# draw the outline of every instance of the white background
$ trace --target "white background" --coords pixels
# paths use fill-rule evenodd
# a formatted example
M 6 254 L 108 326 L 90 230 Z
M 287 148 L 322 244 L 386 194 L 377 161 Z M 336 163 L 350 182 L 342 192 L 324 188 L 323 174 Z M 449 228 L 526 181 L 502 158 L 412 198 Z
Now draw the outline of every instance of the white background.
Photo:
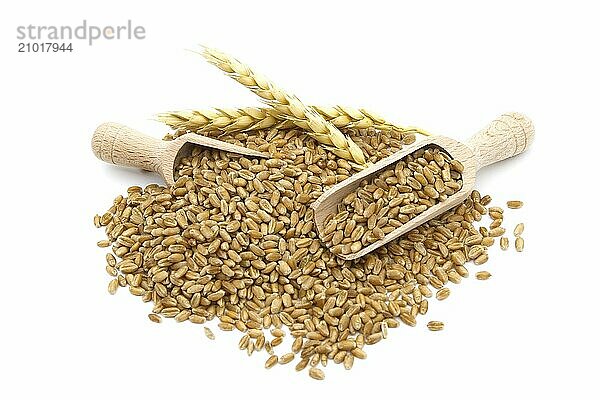
M 599 77 L 597 12 L 590 2 L 461 2 L 306 2 L 141 2 L 137 4 L 105 0 L 101 2 L 19 1 L 1 14 L 2 184 L 1 188 L 0 398 L 254 398 L 331 396 L 353 398 L 598 398 L 598 227 L 597 200 Z M 109 166 L 94 158 L 90 149 L 90 135 L 100 122 L 115 120 L 160 137 L 168 130 L 150 119 L 155 113 L 174 109 L 258 105 L 257 98 L 185 48 L 194 48 L 200 42 L 235 55 L 308 103 L 341 104 L 369 108 L 398 123 L 423 127 L 431 132 L 464 140 L 503 111 L 521 111 L 535 122 L 537 138 L 527 154 L 488 168 L 479 174 L 477 187 L 500 205 L 512 197 L 526 201 L 523 210 L 507 210 L 506 227 L 524 221 L 525 253 L 493 251 L 486 267 L 494 276 L 484 283 L 470 278 L 455 288 L 446 302 L 432 302 L 428 316 L 419 319 L 417 328 L 400 327 L 384 342 L 368 348 L 368 361 L 357 361 L 350 373 L 333 364 L 325 370 L 327 379 L 319 383 L 293 371 L 293 365 L 264 370 L 265 353 L 249 357 L 237 349 L 238 334 L 216 331 L 217 341 L 209 342 L 198 325 L 168 321 L 156 326 L 145 317 L 152 307 L 122 290 L 114 297 L 107 295 L 104 251 L 94 246 L 104 235 L 91 224 L 94 213 L 103 213 L 128 186 L 158 181 L 153 175 Z M 94 25 L 119 25 L 130 19 L 146 28 L 147 38 L 141 41 L 97 41 L 92 47 L 76 40 L 72 54 L 17 54 L 17 25 L 79 25 L 84 18 Z M 446 331 L 429 333 L 424 326 L 431 318 L 446 321 Z

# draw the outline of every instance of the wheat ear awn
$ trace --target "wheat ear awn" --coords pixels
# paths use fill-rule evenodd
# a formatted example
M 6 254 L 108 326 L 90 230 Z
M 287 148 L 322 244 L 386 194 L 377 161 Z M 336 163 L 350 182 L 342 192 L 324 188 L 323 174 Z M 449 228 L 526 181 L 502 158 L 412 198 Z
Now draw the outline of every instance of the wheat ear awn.
M 267 79 L 261 76 L 244 64 L 232 57 L 217 50 L 205 47 L 201 53 L 208 62 L 216 66 L 232 78 L 248 88 L 257 95 L 267 104 L 279 112 L 283 116 L 299 127 L 306 130 L 308 134 L 320 143 L 328 150 L 340 157 L 352 162 L 356 168 L 363 168 L 368 164 L 360 147 L 336 128 L 333 123 L 327 121 L 315 110 L 304 105 L 298 98 L 283 91 Z

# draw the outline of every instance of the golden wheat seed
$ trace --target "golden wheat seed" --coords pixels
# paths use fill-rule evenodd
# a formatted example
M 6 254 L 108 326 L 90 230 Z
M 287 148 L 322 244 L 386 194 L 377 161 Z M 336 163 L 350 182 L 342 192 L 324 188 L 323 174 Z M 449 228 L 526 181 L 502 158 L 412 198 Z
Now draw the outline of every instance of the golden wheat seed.
M 148 315 L 149 320 L 155 323 L 160 323 L 162 322 L 162 318 L 158 315 L 153 313 L 149 314 Z
M 344 357 L 343 362 L 344 367 L 346 370 L 350 370 L 353 366 L 354 360 L 354 356 L 350 353 L 346 353 Z
M 524 249 L 524 239 L 520 236 L 516 238 L 515 243 L 515 247 L 517 251 L 518 252 L 522 252 Z
M 311 367 L 309 370 L 309 376 L 314 379 L 317 380 L 322 380 L 326 377 L 325 376 L 324 372 L 320 369 L 315 367 Z
M 436 299 L 441 301 L 444 300 L 448 298 L 450 294 L 450 289 L 448 288 L 442 288 L 436 292 Z
M 215 336 L 211 329 L 207 327 L 204 327 L 204 332 L 206 337 L 211 340 L 215 340 Z
M 524 202 L 516 200 L 510 200 L 512 201 L 507 201 L 507 204 L 508 208 L 513 209 L 518 209 L 522 207 Z
M 299 371 L 303 370 L 307 366 L 309 362 L 309 358 L 302 358 L 295 367 L 295 370 L 299 372 Z
M 501 237 L 500 242 L 500 246 L 502 250 L 507 250 L 509 247 L 509 239 L 506 237 Z
M 272 355 L 266 360 L 265 364 L 265 368 L 268 369 L 272 368 L 274 366 L 278 363 L 278 358 L 276 355 Z
M 515 227 L 513 232 L 515 237 L 517 237 L 521 236 L 524 230 L 524 223 L 518 223 Z
M 108 292 L 112 295 L 114 295 L 116 293 L 119 286 L 119 282 L 117 279 L 113 279 L 109 282 L 108 287 Z
M 444 326 L 444 323 L 441 321 L 429 321 L 427 324 L 427 328 L 431 331 L 439 331 L 443 330 Z
M 271 334 L 275 337 L 281 337 L 285 336 L 285 332 L 283 330 L 276 328 L 275 328 L 271 330 Z
M 480 271 L 475 274 L 476 279 L 481 280 L 485 280 L 489 279 L 492 275 L 487 271 Z
M 294 359 L 295 355 L 294 353 L 287 353 L 281 356 L 280 356 L 278 360 L 279 364 L 286 364 L 290 362 Z

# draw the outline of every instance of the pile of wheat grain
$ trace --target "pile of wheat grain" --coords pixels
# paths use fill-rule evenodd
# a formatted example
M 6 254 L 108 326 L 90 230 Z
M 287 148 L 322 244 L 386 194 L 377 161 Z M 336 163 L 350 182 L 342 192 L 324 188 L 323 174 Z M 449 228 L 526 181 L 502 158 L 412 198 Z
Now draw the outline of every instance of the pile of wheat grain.
M 488 211 L 489 195 L 482 198 L 476 190 L 462 204 L 395 241 L 360 259 L 346 262 L 332 254 L 318 238 L 310 205 L 330 186 L 342 181 L 370 162 L 376 162 L 414 141 L 417 130 L 395 127 L 370 114 L 346 112 L 342 106 L 328 110 L 307 108 L 238 64 L 232 62 L 218 66 L 265 98 L 275 111 L 259 114 L 252 111 L 219 111 L 219 115 L 192 114 L 185 122 L 170 120 L 178 132 L 198 132 L 271 154 L 269 159 L 253 159 L 197 148 L 177 166 L 177 182 L 171 187 L 153 185 L 129 188 L 126 196 L 118 196 L 109 210 L 94 220 L 97 227 L 103 227 L 108 238 L 97 243 L 102 247 L 113 246 L 106 258 L 110 294 L 128 286 L 130 293 L 154 305 L 149 319 L 159 323 L 162 317 L 202 324 L 217 317 L 220 330 L 243 332 L 238 346 L 249 354 L 267 352 L 265 368 L 297 360 L 296 371 L 308 367 L 311 378 L 324 379 L 324 372 L 317 367 L 332 361 L 350 369 L 356 358 L 366 359 L 365 347 L 386 339 L 388 330 L 403 324 L 415 327 L 418 316 L 426 314 L 431 296 L 443 301 L 450 293 L 447 282 L 458 283 L 469 274 L 466 266 L 472 259 L 477 265 L 487 261 L 487 249 L 502 232 L 502 209 L 494 208 L 490 228 L 474 226 Z M 290 351 L 277 351 L 287 333 L 294 338 Z M 429 330 L 442 330 L 442 322 L 430 321 Z M 215 339 L 209 328 L 206 336 Z

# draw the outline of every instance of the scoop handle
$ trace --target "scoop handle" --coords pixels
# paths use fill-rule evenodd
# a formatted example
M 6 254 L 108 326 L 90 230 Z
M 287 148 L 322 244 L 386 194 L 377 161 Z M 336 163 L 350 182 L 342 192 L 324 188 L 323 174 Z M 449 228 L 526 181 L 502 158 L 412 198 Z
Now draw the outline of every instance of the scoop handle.
M 534 136 L 534 128 L 530 119 L 524 115 L 519 113 L 512 112 L 500 115 L 486 127 L 470 138 L 465 144 L 471 148 L 478 162 L 479 168 L 483 167 L 519 154 L 526 150 L 533 140 Z
M 96 157 L 106 162 L 121 166 L 125 166 L 139 168 L 148 171 L 161 172 L 161 157 L 165 148 L 162 141 L 121 124 L 108 122 L 101 124 L 95 131 L 92 137 L 92 149 Z

